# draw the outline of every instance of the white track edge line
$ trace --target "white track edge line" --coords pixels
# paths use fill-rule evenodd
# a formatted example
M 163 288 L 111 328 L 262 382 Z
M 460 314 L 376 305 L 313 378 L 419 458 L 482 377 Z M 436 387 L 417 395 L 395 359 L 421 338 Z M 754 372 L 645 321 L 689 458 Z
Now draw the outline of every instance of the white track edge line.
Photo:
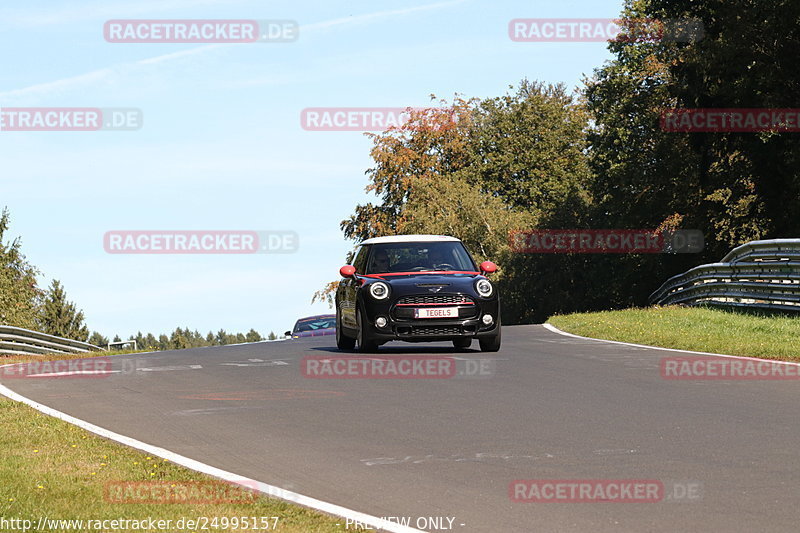
M 617 341 L 612 340 L 592 338 L 569 333 L 561 330 L 549 323 L 543 323 L 543 327 L 555 333 L 566 336 L 581 339 L 609 343 L 625 345 L 634 347 L 658 350 L 684 353 L 744 360 L 759 361 L 794 366 L 800 366 L 800 363 L 788 361 L 784 361 L 743 356 L 739 356 L 715 353 L 676 349 Z
M 138 450 L 166 459 L 171 462 L 198 472 L 256 490 L 269 496 L 284 500 L 329 514 L 367 524 L 394 533 L 425 533 L 420 530 L 356 511 L 334 504 L 319 500 L 258 481 L 240 476 L 164 449 L 111 431 L 74 417 L 25 397 L 0 384 L 0 394 L 12 400 L 21 402 L 43 413 L 57 418 L 100 436 Z

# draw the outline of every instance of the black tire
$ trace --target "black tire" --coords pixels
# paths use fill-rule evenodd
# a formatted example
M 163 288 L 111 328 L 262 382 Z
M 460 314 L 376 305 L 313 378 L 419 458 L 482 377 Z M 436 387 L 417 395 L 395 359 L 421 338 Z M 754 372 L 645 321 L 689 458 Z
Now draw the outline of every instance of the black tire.
M 372 353 L 378 351 L 378 344 L 366 334 L 366 328 L 361 309 L 357 309 L 358 336 L 357 337 L 358 351 L 362 353 Z
M 351 350 L 355 348 L 356 339 L 346 336 L 342 328 L 340 312 L 337 307 L 336 320 L 336 341 L 337 347 L 341 350 Z
M 499 328 L 496 336 L 490 337 L 480 338 L 479 343 L 481 351 L 486 352 L 495 352 L 499 351 L 501 344 L 501 331 Z
M 466 349 L 470 348 L 472 342 L 472 338 L 465 337 L 463 338 L 459 338 L 452 341 L 454 348 L 459 349 Z

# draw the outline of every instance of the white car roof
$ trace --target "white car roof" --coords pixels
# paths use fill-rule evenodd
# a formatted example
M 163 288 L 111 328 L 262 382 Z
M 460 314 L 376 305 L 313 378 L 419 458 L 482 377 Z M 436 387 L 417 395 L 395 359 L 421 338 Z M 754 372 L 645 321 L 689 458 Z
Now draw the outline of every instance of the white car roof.
M 363 245 L 408 242 L 460 242 L 460 239 L 451 236 L 435 235 L 396 235 L 392 236 L 385 236 L 368 239 L 359 244 Z

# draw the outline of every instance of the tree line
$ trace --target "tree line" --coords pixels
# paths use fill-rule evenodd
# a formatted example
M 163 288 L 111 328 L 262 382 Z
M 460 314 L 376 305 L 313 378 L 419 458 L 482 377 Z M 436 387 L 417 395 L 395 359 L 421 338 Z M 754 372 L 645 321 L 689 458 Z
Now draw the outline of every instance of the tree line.
M 69 300 L 61 283 L 54 279 L 46 289 L 39 287 L 37 279 L 41 272 L 29 262 L 21 251 L 21 238 L 7 239 L 10 222 L 10 213 L 5 207 L 0 216 L 0 325 L 15 326 L 105 347 L 111 342 L 134 339 L 137 343 L 137 348 L 148 350 L 180 349 L 207 346 L 214 346 L 277 339 L 273 331 L 265 338 L 253 329 L 245 333 L 228 333 L 222 329 L 215 333 L 210 332 L 204 336 L 196 330 L 176 328 L 170 335 L 137 332 L 135 336 L 123 340 L 117 334 L 112 341 L 98 332 L 90 333 L 85 321 L 84 313 Z
M 563 86 L 524 79 L 501 96 L 480 99 L 457 96 L 448 101 L 432 97 L 435 108 L 413 111 L 409 123 L 379 134 L 367 134 L 373 141 L 367 188 L 379 200 L 361 205 L 340 225 L 345 236 L 357 242 L 380 235 L 419 233 L 449 234 L 461 238 L 479 261 L 490 258 L 501 266 L 497 279 L 503 294 L 503 318 L 508 324 L 541 321 L 554 313 L 647 305 L 647 296 L 669 277 L 701 263 L 717 261 L 733 247 L 751 240 L 800 237 L 800 134 L 777 129 L 750 133 L 664 131 L 659 120 L 663 110 L 678 108 L 795 108 L 800 80 L 795 51 L 800 47 L 800 4 L 793 0 L 762 2 L 755 0 L 627 0 L 621 17 L 632 28 L 641 20 L 683 20 L 702 23 L 703 38 L 683 41 L 621 37 L 608 45 L 613 58 L 595 69 L 573 93 Z M 696 254 L 526 254 L 512 252 L 507 237 L 513 229 L 701 229 L 706 249 Z M 315 294 L 315 299 L 330 300 L 336 281 Z
M 197 330 L 192 331 L 189 327 L 183 329 L 178 327 L 170 334 L 161 334 L 156 337 L 151 333 L 143 334 L 140 330 L 135 336 L 131 336 L 127 339 L 122 339 L 117 335 L 111 341 L 97 332 L 92 333 L 89 337 L 88 342 L 97 346 L 105 346 L 112 342 L 120 342 L 126 340 L 135 340 L 137 349 L 152 350 L 164 350 L 181 349 L 211 346 L 218 346 L 278 339 L 274 332 L 270 332 L 266 338 L 262 337 L 256 330 L 250 329 L 246 334 L 240 333 L 228 333 L 222 329 L 215 333 L 210 331 L 204 336 Z

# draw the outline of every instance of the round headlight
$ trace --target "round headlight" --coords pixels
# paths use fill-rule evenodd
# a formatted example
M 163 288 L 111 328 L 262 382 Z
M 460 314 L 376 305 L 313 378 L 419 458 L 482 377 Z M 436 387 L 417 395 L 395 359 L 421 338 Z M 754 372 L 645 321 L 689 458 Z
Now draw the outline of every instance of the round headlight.
M 382 282 L 377 282 L 370 284 L 369 291 L 372 297 L 379 300 L 386 299 L 389 295 L 389 288 L 387 284 Z
M 485 298 L 491 296 L 493 292 L 493 286 L 487 279 L 481 279 L 476 282 L 476 289 L 479 295 Z

